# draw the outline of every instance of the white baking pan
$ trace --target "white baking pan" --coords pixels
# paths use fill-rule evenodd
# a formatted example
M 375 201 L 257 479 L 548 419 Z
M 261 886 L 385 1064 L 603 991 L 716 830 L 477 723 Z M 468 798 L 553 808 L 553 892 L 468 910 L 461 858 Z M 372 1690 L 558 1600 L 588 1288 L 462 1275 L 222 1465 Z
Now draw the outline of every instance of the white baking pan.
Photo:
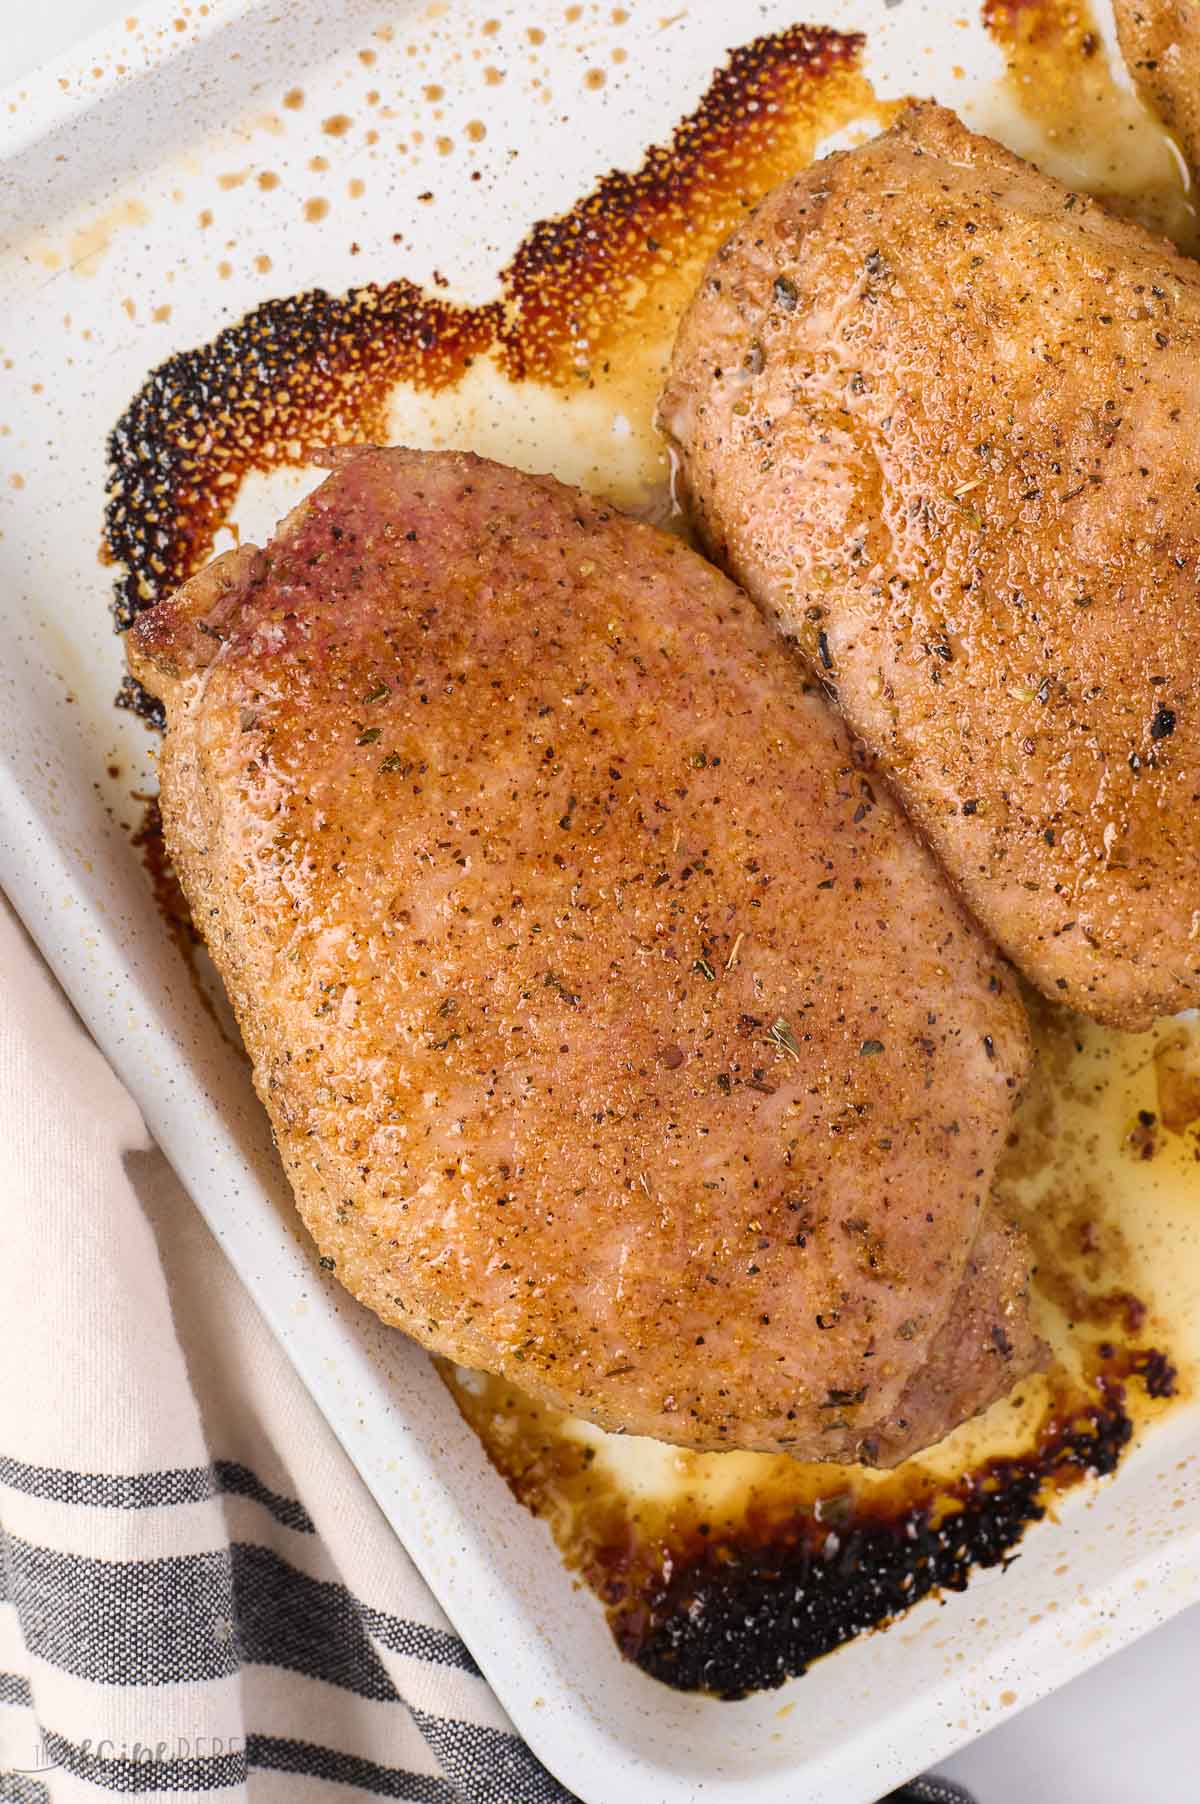
M 862 1804 L 1200 1596 L 1200 1404 L 1177 1405 L 1135 1448 L 1113 1481 L 1077 1491 L 1028 1536 L 1015 1565 L 979 1574 L 967 1593 L 924 1603 L 886 1632 L 862 1638 L 782 1690 L 731 1704 L 670 1692 L 619 1659 L 597 1603 L 564 1572 L 544 1527 L 520 1509 L 488 1465 L 423 1353 L 370 1318 L 319 1272 L 298 1226 L 242 1061 L 198 1002 L 123 824 L 136 817 L 129 791 L 153 784 L 147 730 L 111 705 L 123 661 L 106 612 L 111 574 L 98 561 L 107 433 L 149 370 L 172 351 L 201 343 L 267 295 L 440 271 L 461 299 L 487 299 L 496 273 L 532 219 L 567 207 L 613 164 L 629 167 L 693 105 L 732 42 L 795 22 L 795 0 L 732 8 L 720 0 L 627 0 L 623 22 L 609 6 L 457 0 L 455 4 L 226 0 L 149 8 L 130 0 L 136 18 L 0 99 L 0 299 L 0 878 L 338 1434 L 522 1731 L 548 1766 L 589 1804 L 746 1800 Z M 976 21 L 938 3 L 812 0 L 812 22 L 869 30 L 868 70 L 881 94 L 932 93 L 983 118 L 1002 60 Z M 573 474 L 578 456 L 551 409 L 527 423 L 527 460 Z M 322 120 L 360 111 L 371 88 L 389 109 L 376 144 L 323 132 Z M 242 513 L 261 531 L 305 483 L 299 477 L 247 496 Z M 418 116 L 430 83 L 445 89 L 419 149 L 392 153 L 387 136 Z M 272 189 L 227 178 L 263 167 L 281 177 Z M 304 202 L 324 193 L 332 203 L 319 221 Z

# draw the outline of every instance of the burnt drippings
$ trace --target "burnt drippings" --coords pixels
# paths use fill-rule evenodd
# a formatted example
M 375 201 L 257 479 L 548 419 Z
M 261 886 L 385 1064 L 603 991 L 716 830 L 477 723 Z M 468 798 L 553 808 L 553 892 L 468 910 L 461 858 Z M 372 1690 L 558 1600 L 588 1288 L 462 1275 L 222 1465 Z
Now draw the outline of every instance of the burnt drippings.
M 495 335 L 498 308 L 463 309 L 427 296 L 406 280 L 381 287 L 368 286 L 337 297 L 318 289 L 265 303 L 204 347 L 175 355 L 154 371 L 110 434 L 106 540 L 108 553 L 124 570 L 114 589 L 114 619 L 124 632 L 138 613 L 181 585 L 204 561 L 247 473 L 309 464 L 327 446 L 384 438 L 388 392 L 401 381 L 436 389 L 454 381 Z
M 634 388 L 647 423 L 679 314 L 711 249 L 774 182 L 809 160 L 822 136 L 861 115 L 885 116 L 859 69 L 863 37 L 799 24 L 736 50 L 668 144 L 651 148 L 633 174 L 612 172 L 563 217 L 535 224 L 500 277 L 497 300 L 471 308 L 431 296 L 402 278 L 335 296 L 319 289 L 264 303 L 203 347 L 176 355 L 153 372 L 110 434 L 106 553 L 120 569 L 112 608 L 118 631 L 202 566 L 247 474 L 309 465 L 324 447 L 387 440 L 388 398 L 399 384 L 433 393 L 459 382 L 476 359 L 490 353 L 506 378 L 573 388 L 607 382 Z M 161 726 L 159 704 L 127 680 L 119 700 Z
M 143 863 L 151 882 L 160 914 L 184 956 L 190 964 L 195 947 L 201 942 L 166 844 L 161 813 L 157 796 L 137 793 L 134 798 L 142 807 L 141 819 L 132 836 L 132 843 L 141 853 Z
M 1086 1478 L 1113 1473 L 1134 1431 L 1126 1405 L 1126 1378 L 1136 1373 L 1150 1396 L 1170 1397 L 1175 1375 L 1164 1355 L 1152 1349 L 1122 1355 L 1112 1350 L 1095 1377 L 1095 1401 L 1075 1410 L 1064 1423 L 1052 1407 L 1033 1450 L 1018 1457 L 996 1458 L 902 1510 L 861 1504 L 840 1524 L 803 1513 L 764 1541 L 699 1538 L 698 1548 L 672 1561 L 668 1575 L 612 1607 L 614 1633 L 625 1654 L 653 1676 L 681 1690 L 704 1690 L 728 1699 L 781 1684 L 858 1634 L 884 1625 L 932 1592 L 965 1590 L 973 1571 L 1006 1562 L 1030 1525 L 1044 1518 L 1050 1500 Z
M 860 71 L 863 35 L 797 24 L 732 51 L 726 66 L 717 72 L 698 109 L 678 126 L 667 144 L 650 148 L 634 173 L 613 171 L 566 215 L 534 225 L 503 275 L 504 321 L 500 335 L 504 368 L 513 378 L 560 382 L 594 379 L 605 352 L 635 343 L 635 321 L 654 329 L 654 316 L 669 313 L 671 328 L 709 253 L 769 188 L 811 160 L 816 141 L 850 117 L 884 114 Z
M 1052 1503 L 1081 1482 L 1112 1474 L 1134 1435 L 1135 1416 L 1175 1395 L 1178 1374 L 1161 1349 L 1104 1342 L 1092 1350 L 1082 1383 L 1057 1374 L 1025 1448 L 985 1458 L 948 1479 L 915 1460 L 859 1491 L 853 1474 L 802 1466 L 750 1493 L 742 1505 L 707 1518 L 687 1501 L 662 1515 L 651 1506 L 634 1508 L 591 1476 L 595 1448 L 561 1432 L 561 1423 L 497 1381 L 490 1382 L 491 1398 L 445 1374 L 467 1419 L 484 1430 L 488 1408 L 508 1418 L 510 1428 L 484 1441 L 520 1501 L 547 1517 L 567 1558 L 605 1607 L 621 1651 L 650 1675 L 680 1690 L 699 1690 L 729 1699 L 782 1684 L 861 1633 L 885 1626 L 930 1594 L 965 1589 L 974 1570 L 1007 1562 L 1030 1526 L 1043 1519 Z

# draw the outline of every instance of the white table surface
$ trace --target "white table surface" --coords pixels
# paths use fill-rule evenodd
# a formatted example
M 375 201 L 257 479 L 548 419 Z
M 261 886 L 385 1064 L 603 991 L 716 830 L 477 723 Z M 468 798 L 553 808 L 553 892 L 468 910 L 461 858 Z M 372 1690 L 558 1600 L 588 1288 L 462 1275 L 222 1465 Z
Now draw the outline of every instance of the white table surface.
M 938 1770 L 970 1787 L 980 1804 L 1157 1804 L 1196 1804 L 1200 1797 L 1200 1605 L 982 1738 Z M 48 0 L 38 8 L 17 0 L 0 0 L 0 87 L 68 49 L 76 40 L 129 12 L 129 0 Z

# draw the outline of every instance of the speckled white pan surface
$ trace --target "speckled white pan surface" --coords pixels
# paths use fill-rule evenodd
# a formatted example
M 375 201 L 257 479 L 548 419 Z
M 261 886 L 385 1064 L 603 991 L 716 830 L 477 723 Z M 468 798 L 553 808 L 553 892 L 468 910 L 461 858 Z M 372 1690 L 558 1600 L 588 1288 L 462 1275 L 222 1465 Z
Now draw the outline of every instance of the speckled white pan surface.
M 532 219 L 566 208 L 613 163 L 629 167 L 694 104 L 732 40 L 794 22 L 795 0 L 740 9 L 701 0 L 678 12 L 629 0 L 624 22 L 606 6 L 454 4 L 217 1 L 152 11 L 0 99 L 0 596 L 4 627 L 0 745 L 0 878 L 373 1491 L 541 1759 L 589 1804 L 702 1800 L 863 1804 L 1200 1595 L 1200 1403 L 1171 1412 L 1107 1485 L 1068 1496 L 1060 1519 L 1030 1533 L 1013 1568 L 979 1574 L 966 1594 L 921 1605 L 888 1632 L 862 1638 L 781 1691 L 730 1705 L 669 1692 L 619 1660 L 596 1602 L 570 1582 L 543 1527 L 512 1502 L 421 1352 L 379 1325 L 320 1273 L 300 1232 L 244 1067 L 196 1000 L 122 825 L 152 770 L 144 727 L 111 705 L 123 661 L 106 612 L 111 576 L 98 562 L 106 434 L 149 370 L 172 351 L 200 343 L 267 295 L 441 271 L 461 299 L 487 299 L 496 273 Z M 984 33 L 933 0 L 813 0 L 812 22 L 869 29 L 868 71 L 882 95 L 930 91 L 968 111 L 1000 70 Z M 573 449 L 544 422 L 514 420 L 506 443 L 571 475 Z M 391 132 L 329 134 L 321 121 L 362 111 L 368 89 L 383 91 Z M 261 532 L 302 485 L 295 479 L 245 496 L 241 518 Z M 491 19 L 509 79 L 490 86 L 472 50 Z M 436 81 L 442 115 L 402 157 L 386 141 L 407 134 Z M 281 178 L 274 188 L 235 176 L 267 167 Z M 536 60 L 529 55 L 529 27 L 546 31 Z

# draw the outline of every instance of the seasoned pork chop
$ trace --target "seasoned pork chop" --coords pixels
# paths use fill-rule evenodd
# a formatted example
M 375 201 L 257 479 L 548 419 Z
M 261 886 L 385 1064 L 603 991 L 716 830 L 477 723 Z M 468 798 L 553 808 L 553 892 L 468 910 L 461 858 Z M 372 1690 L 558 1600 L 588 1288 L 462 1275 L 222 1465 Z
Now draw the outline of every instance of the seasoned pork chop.
M 166 841 L 236 1009 L 300 1208 L 320 1249 L 355 1296 L 430 1347 L 598 1423 L 699 1447 L 780 1449 L 834 1460 L 896 1460 L 1002 1394 L 1039 1356 L 1026 1314 L 1027 1250 L 988 1214 L 988 1187 L 1028 1056 L 1026 1023 L 1010 979 L 821 695 L 804 684 L 789 650 L 735 587 L 681 544 L 570 489 L 464 455 L 369 450 L 351 460 L 290 517 L 268 549 L 228 553 L 131 629 L 130 665 L 168 712 L 161 776 Z
M 1200 169 L 1200 0 L 1112 0 L 1120 47 L 1143 97 L 1175 137 L 1182 152 L 1194 172 Z
M 884 767 L 970 907 L 1008 955 L 1048 995 L 1113 1024 L 1139 1028 L 1200 998 L 1200 268 L 1128 220 L 1115 218 L 932 107 L 918 107 L 872 144 L 828 158 L 770 195 L 716 255 L 682 324 L 659 417 L 678 450 L 684 487 L 708 548 L 780 624 Z

